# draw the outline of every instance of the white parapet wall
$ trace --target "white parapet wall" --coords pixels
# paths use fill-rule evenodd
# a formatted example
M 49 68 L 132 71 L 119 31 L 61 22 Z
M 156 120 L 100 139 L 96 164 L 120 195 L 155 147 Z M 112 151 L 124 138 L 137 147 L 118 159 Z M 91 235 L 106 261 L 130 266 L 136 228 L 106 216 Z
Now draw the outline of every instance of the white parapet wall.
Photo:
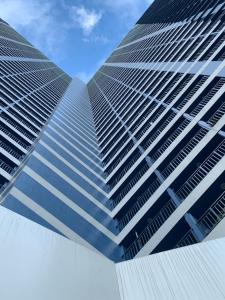
M 73 242 L 7 209 L 0 207 L 0 300 L 91 300 L 118 300 L 120 299 L 114 263 L 113 263 L 101 255 L 83 246 Z
M 120 289 L 121 300 L 201 300 L 225 300 L 225 239 L 219 239 L 208 242 L 205 242 L 191 246 L 185 247 L 148 256 L 121 263 L 116 266 Z
M 71 241 L 27 219 L 0 206 L 0 299 L 5 300 L 191 300 L 225 300 L 225 238 L 210 241 L 195 245 L 123 262 L 116 265 L 101 255 L 77 243 Z

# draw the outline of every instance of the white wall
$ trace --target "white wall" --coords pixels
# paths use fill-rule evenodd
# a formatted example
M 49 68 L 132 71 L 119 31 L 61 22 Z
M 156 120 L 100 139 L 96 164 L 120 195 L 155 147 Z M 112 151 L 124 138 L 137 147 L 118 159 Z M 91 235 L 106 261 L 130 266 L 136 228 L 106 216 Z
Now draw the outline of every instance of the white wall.
M 196 245 L 182 248 L 153 255 L 118 264 L 116 267 L 119 281 L 121 296 L 121 300 L 225 300 L 225 239 L 213 240 L 215 241 L 206 242 Z
M 55 233 L 35 223 L 0 206 L 0 300 L 7 300 L 140 300 L 225 300 L 225 238 L 202 243 L 197 245 L 182 248 L 136 259 L 115 265 L 103 256 L 81 245 L 66 239 Z
M 107 300 L 120 300 L 115 269 L 114 264 L 102 256 L 80 245 L 66 239 L 37 224 L 0 206 L 0 299 L 5 300 Z

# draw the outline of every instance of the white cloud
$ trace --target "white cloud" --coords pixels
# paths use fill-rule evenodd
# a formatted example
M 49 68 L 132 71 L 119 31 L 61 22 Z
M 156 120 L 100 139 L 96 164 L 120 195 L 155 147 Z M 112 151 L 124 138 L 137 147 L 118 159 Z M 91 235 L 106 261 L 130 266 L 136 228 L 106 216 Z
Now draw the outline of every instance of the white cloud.
M 71 9 L 71 17 L 74 24 L 76 26 L 80 27 L 83 31 L 84 35 L 88 36 L 93 30 L 102 18 L 102 12 L 98 12 L 94 10 L 90 10 L 86 8 L 83 6 L 72 6 Z
M 42 6 L 39 1 L 14 0 L 1 0 L 0 5 L 0 11 L 1 17 L 9 22 L 12 26 L 16 27 L 21 26 L 21 27 L 25 26 L 29 26 L 30 24 L 38 19 L 43 17 L 49 9 L 49 4 L 44 2 Z
M 87 37 L 87 35 L 83 37 L 82 41 L 86 43 L 95 43 L 108 44 L 110 42 L 109 38 L 103 35 L 88 35 Z
M 149 5 L 154 1 L 152 0 L 104 0 L 103 4 L 109 8 L 109 9 L 113 10 L 117 13 L 119 12 L 118 16 L 123 18 L 130 19 L 131 23 L 138 20 L 143 12 L 143 10 L 147 9 Z M 102 4 L 102 0 L 98 0 L 101 1 Z
M 88 82 L 93 76 L 95 72 L 87 72 L 83 71 L 78 73 L 74 76 L 77 77 L 85 83 L 89 83 Z
M 116 8 L 127 7 L 127 9 L 130 8 L 135 8 L 139 7 L 143 4 L 145 4 L 149 5 L 154 1 L 152 0 L 122 0 L 124 1 L 119 0 L 115 0 L 111 1 L 112 0 L 106 0 L 103 2 L 109 6 Z
M 59 24 L 55 15 L 56 11 L 51 0 L 0 0 L 0 17 L 6 21 L 19 32 L 26 37 L 32 43 L 38 48 L 42 49 L 46 54 L 54 57 L 59 56 L 60 48 L 60 43 L 64 39 L 65 33 L 60 23 Z

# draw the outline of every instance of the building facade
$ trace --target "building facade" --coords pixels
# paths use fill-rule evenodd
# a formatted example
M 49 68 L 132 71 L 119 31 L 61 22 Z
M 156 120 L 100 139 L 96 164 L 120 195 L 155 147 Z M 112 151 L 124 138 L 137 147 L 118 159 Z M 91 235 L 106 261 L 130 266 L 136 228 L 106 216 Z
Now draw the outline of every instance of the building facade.
M 156 0 L 94 76 L 87 85 L 77 79 L 73 80 L 19 35 L 4 21 L 0 22 L 1 106 L 0 124 L 1 150 L 0 176 L 2 205 L 68 238 L 100 252 L 116 262 L 197 243 L 208 239 L 211 235 L 215 238 L 224 235 L 225 197 L 225 12 L 225 0 L 186 1 L 182 0 Z

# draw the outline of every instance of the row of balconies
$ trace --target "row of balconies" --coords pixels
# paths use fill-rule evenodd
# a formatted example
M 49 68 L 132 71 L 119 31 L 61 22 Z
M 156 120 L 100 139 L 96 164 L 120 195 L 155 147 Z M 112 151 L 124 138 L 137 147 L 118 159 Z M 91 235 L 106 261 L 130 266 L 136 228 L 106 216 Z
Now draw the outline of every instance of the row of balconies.
M 217 86 L 215 86 L 213 92 L 209 93 L 207 96 L 208 100 L 209 99 L 213 96 L 215 90 L 215 93 L 221 86 L 222 83 L 223 85 L 223 79 L 219 79 L 220 83 L 217 88 Z M 201 78 L 200 82 L 202 85 L 205 81 L 205 78 Z M 156 119 L 158 116 L 157 114 L 155 117 Z M 194 88 L 196 92 L 196 87 L 194 87 Z M 159 112 L 159 116 L 161 114 L 161 112 Z M 200 88 L 200 85 L 197 87 Z
M 22 57 L 36 59 L 44 59 L 46 58 L 42 55 L 38 53 L 33 53 L 29 51 L 25 51 L 9 48 L 0 47 L 0 56 L 4 56 L 17 57 Z
M 179 183 L 181 187 L 176 189 L 175 193 L 181 201 L 181 204 L 199 184 L 221 160 L 225 155 L 225 140 L 223 139 L 213 151 L 198 167 L 187 180 L 185 175 L 184 178 L 185 182 L 181 185 L 182 179 L 182 172 L 180 176 Z M 142 229 L 140 234 L 136 234 L 136 237 L 129 246 L 126 247 L 125 254 L 125 259 L 132 259 L 152 237 L 156 232 L 175 211 L 176 206 L 171 198 L 159 209 L 158 213 L 154 213 L 154 217 L 151 217 L 150 222 L 148 217 L 146 226 Z M 208 192 L 200 197 L 206 199 L 209 203 L 209 204 L 204 201 L 204 205 L 201 205 L 196 202 L 195 206 L 200 205 L 202 212 L 196 223 L 203 232 L 205 236 L 211 232 L 211 231 L 225 215 L 225 210 L 224 191 L 214 202 L 212 196 L 209 199 L 207 195 Z M 174 247 L 179 247 L 188 245 L 197 242 L 197 240 L 192 229 L 189 229 L 185 235 L 174 244 Z M 122 221 L 122 228 L 129 222 L 132 216 L 132 211 L 130 211 L 126 216 L 127 219 L 123 218 Z M 221 189 L 217 187 L 214 193 L 219 193 Z M 190 211 L 195 215 L 197 215 L 194 208 Z M 154 252 L 166 250 L 162 248 L 154 251 Z M 152 216 L 151 210 L 146 214 Z M 224 182 L 223 177 L 221 177 L 222 182 Z M 131 240 L 130 236 L 127 240 Z M 216 186 L 216 183 L 212 184 Z M 146 219 L 146 216 L 142 221 Z
M 206 134 L 208 130 L 204 128 L 200 128 L 194 136 L 182 149 L 173 159 L 170 154 L 167 162 L 165 161 L 166 168 L 161 173 L 166 177 L 172 172 L 170 171 L 175 169 L 185 157 Z M 154 154 L 154 149 L 151 153 L 154 160 L 157 160 L 168 147 L 187 126 L 190 121 L 185 119 L 182 123 L 181 121 L 180 126 L 176 124 L 174 125 L 175 131 L 172 132 L 161 146 L 159 149 L 157 145 L 157 150 Z M 225 110 L 225 105 L 223 102 L 223 98 L 221 97 L 209 112 L 207 118 L 209 125 L 212 121 L 214 126 L 224 114 Z M 120 189 L 116 190 L 118 194 L 115 199 L 117 204 L 119 202 L 118 199 L 122 199 L 126 193 L 128 188 L 125 186 L 120 194 Z M 145 144 L 146 142 L 141 145 L 146 150 L 149 145 L 153 142 L 160 133 L 160 132 L 156 131 L 152 136 L 151 134 L 150 143 Z M 129 186 L 129 191 L 133 186 L 128 182 Z M 166 127 L 164 126 L 160 129 L 162 130 Z M 149 139 L 146 140 L 149 141 Z
M 193 44 L 188 48 L 188 51 L 184 51 L 187 49 L 187 43 L 183 40 L 179 41 L 175 41 L 173 47 L 173 52 L 169 49 L 172 48 L 167 45 L 162 44 L 161 48 L 157 45 L 157 53 L 153 47 L 152 51 L 148 48 L 143 50 L 138 47 L 136 52 L 129 54 L 127 53 L 123 55 L 123 57 L 119 56 L 112 58 L 108 61 L 113 62 L 137 62 L 135 61 L 144 62 L 150 62 L 155 61 L 159 62 L 166 61 L 178 61 L 176 60 L 182 61 L 186 59 L 193 61 L 197 59 L 206 48 L 214 39 L 214 32 L 204 41 L 203 41 L 205 34 L 197 38 Z M 221 34 L 206 53 L 205 52 L 199 60 L 207 60 L 210 56 L 210 52 L 212 55 L 224 41 L 224 36 L 225 35 Z M 218 30 L 218 26 L 213 30 Z M 184 39 L 184 33 L 181 38 Z M 218 57 L 218 60 L 221 60 L 221 57 Z M 189 38 L 192 38 L 190 34 L 189 33 Z M 197 31 L 194 35 L 196 36 Z M 202 25 L 205 26 L 205 23 Z

